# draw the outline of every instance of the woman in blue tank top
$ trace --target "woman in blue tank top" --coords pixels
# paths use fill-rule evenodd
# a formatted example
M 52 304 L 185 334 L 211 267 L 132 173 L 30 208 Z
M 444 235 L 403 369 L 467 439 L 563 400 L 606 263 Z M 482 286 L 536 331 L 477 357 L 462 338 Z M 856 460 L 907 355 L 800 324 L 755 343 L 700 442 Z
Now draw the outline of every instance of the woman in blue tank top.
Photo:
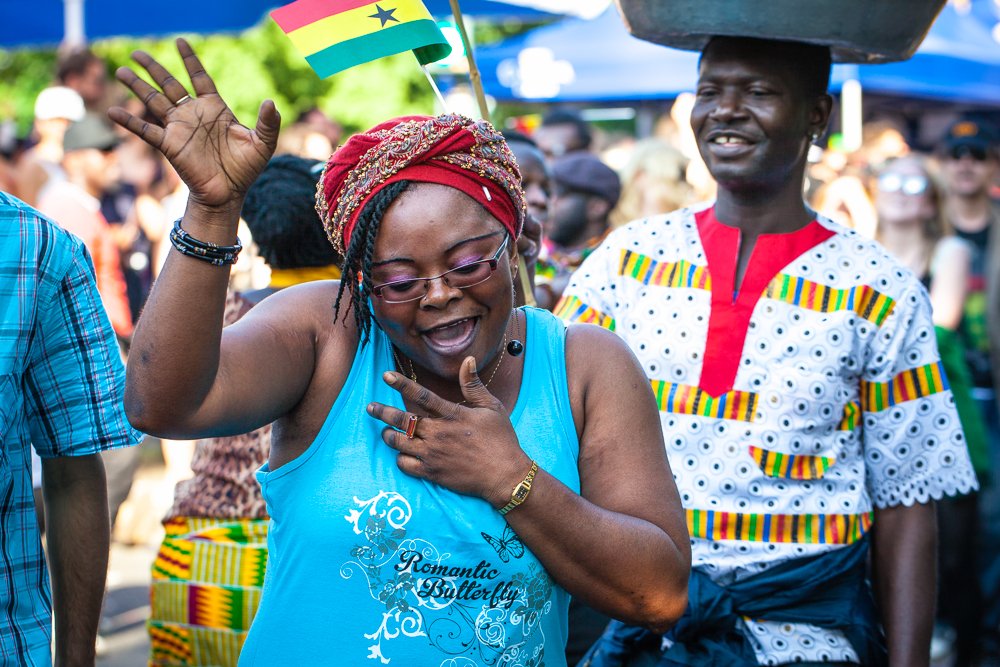
M 686 607 L 690 554 L 684 518 L 665 455 L 655 400 L 641 368 L 621 340 L 601 327 L 563 324 L 548 312 L 513 308 L 518 263 L 515 242 L 525 216 L 516 165 L 502 138 L 489 124 L 454 116 L 396 118 L 352 139 L 329 159 L 316 207 L 345 258 L 345 282 L 321 281 L 285 290 L 265 300 L 240 322 L 223 330 L 221 317 L 242 197 L 274 151 L 279 122 L 272 103 L 264 103 L 254 132 L 238 124 L 185 41 L 178 43 L 198 95 L 196 99 L 145 53 L 136 56 L 164 91 L 161 95 L 127 69 L 119 75 L 164 123 L 164 129 L 145 125 L 118 108 L 111 117 L 164 152 L 192 191 L 186 212 L 172 236 L 173 249 L 136 329 L 125 406 L 135 427 L 167 438 L 194 438 L 242 433 L 274 421 L 270 460 L 257 474 L 272 520 L 268 536 L 269 556 L 262 598 L 239 665 L 394 664 L 445 667 L 565 665 L 566 613 L 570 594 L 611 617 L 663 633 Z M 245 611 L 240 562 L 233 562 L 231 585 L 215 598 L 188 601 L 201 614 L 235 620 Z

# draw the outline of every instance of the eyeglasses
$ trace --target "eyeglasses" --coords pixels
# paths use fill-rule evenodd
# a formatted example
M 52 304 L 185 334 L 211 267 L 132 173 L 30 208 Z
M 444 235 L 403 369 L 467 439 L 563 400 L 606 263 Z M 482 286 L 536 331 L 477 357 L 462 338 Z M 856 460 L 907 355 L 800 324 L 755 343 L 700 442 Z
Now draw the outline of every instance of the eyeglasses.
M 447 286 L 454 288 L 465 289 L 480 284 L 489 279 L 498 266 L 500 258 L 508 244 L 510 237 L 505 234 L 505 239 L 493 257 L 465 264 L 434 277 L 410 279 L 390 282 L 373 287 L 372 294 L 388 303 L 403 303 L 422 299 L 428 293 L 431 281 L 442 278 Z
M 887 193 L 895 193 L 901 191 L 905 194 L 910 195 L 918 195 L 925 192 L 929 184 L 927 177 L 916 175 L 905 176 L 894 172 L 887 172 L 878 177 L 878 187 L 880 191 Z
M 988 156 L 987 151 L 983 148 L 979 146 L 960 145 L 951 149 L 948 153 L 948 157 L 955 160 L 959 160 L 964 157 L 968 156 L 977 161 L 982 162 L 987 160 Z

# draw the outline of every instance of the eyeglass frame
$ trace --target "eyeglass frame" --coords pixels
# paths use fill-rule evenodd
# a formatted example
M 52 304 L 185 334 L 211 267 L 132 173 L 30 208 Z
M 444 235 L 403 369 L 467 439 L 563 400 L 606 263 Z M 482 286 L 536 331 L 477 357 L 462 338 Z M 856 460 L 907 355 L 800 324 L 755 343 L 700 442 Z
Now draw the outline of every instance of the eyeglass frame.
M 466 289 L 486 282 L 494 273 L 498 267 L 500 259 L 511 238 L 509 234 L 504 233 L 504 240 L 492 258 L 482 259 L 456 267 L 437 276 L 424 278 L 415 278 L 388 282 L 372 287 L 371 294 L 376 297 L 382 299 L 387 303 L 398 304 L 421 300 L 428 294 L 431 281 L 444 278 L 449 274 L 459 270 L 465 269 L 473 265 L 486 263 L 490 268 L 490 274 L 481 281 L 458 289 Z M 425 290 L 423 295 L 403 301 L 388 301 L 382 293 L 384 288 L 397 284 L 421 281 L 425 282 Z M 452 286 L 445 281 L 446 285 Z

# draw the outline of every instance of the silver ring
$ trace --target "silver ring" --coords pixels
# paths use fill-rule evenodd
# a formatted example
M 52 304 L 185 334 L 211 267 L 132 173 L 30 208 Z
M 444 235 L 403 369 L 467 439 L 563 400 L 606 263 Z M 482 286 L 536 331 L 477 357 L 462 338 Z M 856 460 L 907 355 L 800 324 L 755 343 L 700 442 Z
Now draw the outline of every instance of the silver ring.
M 177 106 L 183 103 L 188 100 L 192 99 L 190 95 L 185 95 L 185 96 L 175 102 L 175 106 Z

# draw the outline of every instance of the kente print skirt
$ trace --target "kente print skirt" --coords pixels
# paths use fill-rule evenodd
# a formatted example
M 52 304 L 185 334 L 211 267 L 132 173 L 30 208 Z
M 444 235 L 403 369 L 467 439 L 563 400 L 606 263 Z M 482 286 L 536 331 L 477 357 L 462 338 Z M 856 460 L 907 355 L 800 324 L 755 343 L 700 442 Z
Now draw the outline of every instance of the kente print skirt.
M 218 519 L 180 517 L 165 521 L 166 535 L 152 568 L 151 603 L 152 611 L 148 626 L 151 642 L 150 667 L 235 667 L 243 644 L 260 601 L 267 559 L 268 520 Z

